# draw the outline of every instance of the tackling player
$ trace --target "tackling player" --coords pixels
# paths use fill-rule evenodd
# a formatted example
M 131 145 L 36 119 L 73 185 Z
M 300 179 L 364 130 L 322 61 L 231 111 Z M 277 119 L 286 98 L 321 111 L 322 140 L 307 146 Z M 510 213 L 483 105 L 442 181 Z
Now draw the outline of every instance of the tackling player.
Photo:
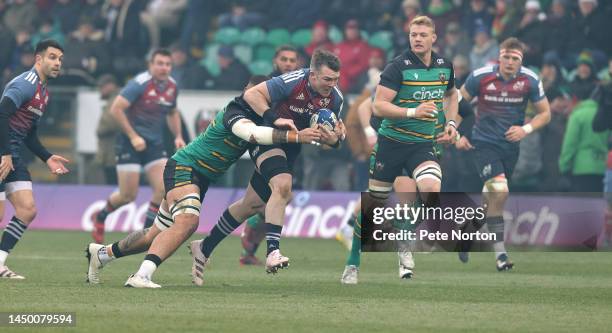
M 164 191 L 162 173 L 167 160 L 167 154 L 163 142 L 163 123 L 165 118 L 175 138 L 174 142 L 177 149 L 182 148 L 185 144 L 182 137 L 180 116 L 176 106 L 178 91 L 176 83 L 170 76 L 172 66 L 170 52 L 164 49 L 160 49 L 153 52 L 150 59 L 148 71 L 142 73 L 130 80 L 113 102 L 110 111 L 120 126 L 123 133 L 117 137 L 116 152 L 119 190 L 111 194 L 107 201 L 105 208 L 93 214 L 92 221 L 94 226 L 92 237 L 96 243 L 102 243 L 104 238 L 104 223 L 107 216 L 118 208 L 135 200 L 138 190 L 142 166 L 153 189 L 153 195 L 146 216 L 144 228 L 150 227 L 155 219 Z
M 526 46 L 516 38 L 508 38 L 500 46 L 499 65 L 483 67 L 475 70 L 469 75 L 461 89 L 464 100 L 471 101 L 474 97 L 478 98 L 476 105 L 478 111 L 472 135 L 472 142 L 466 141 L 466 147 L 474 149 L 478 171 L 484 184 L 483 197 L 487 208 L 485 221 L 476 222 L 475 227 L 477 231 L 486 221 L 489 231 L 496 234 L 496 240 L 493 245 L 496 261 L 496 267 L 499 272 L 512 269 L 514 264 L 509 260 L 504 244 L 504 228 L 503 209 L 508 196 L 508 184 L 519 156 L 519 141 L 534 131 L 548 124 L 551 118 L 550 105 L 544 93 L 543 85 L 536 73 L 521 65 Z M 538 115 L 525 125 L 525 111 L 528 101 L 532 102 Z M 471 242 L 463 242 L 463 251 L 459 253 L 460 260 L 467 263 Z
M 36 210 L 32 187 L 31 176 L 21 156 L 21 145 L 25 144 L 29 150 L 46 163 L 52 174 L 61 175 L 70 171 L 63 165 L 69 161 L 58 155 L 51 154 L 40 142 L 37 133 L 37 127 L 40 119 L 46 111 L 49 98 L 49 94 L 47 86 L 49 80 L 57 77 L 61 69 L 63 58 L 63 48 L 55 40 L 45 40 L 38 43 L 35 50 L 36 61 L 34 67 L 18 76 L 8 83 L 0 100 L 0 153 L 1 157 L 0 168 L 0 210 L 3 210 L 4 190 L 16 213 L 5 228 L 0 241 L 0 278 L 13 279 L 24 279 L 24 277 L 10 270 L 6 265 L 6 260 L 9 254 L 35 217 Z

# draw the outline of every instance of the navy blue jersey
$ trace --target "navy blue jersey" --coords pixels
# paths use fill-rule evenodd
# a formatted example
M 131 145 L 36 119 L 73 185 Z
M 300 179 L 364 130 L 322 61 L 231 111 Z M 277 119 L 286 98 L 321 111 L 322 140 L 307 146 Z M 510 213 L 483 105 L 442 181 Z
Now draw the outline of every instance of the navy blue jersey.
M 127 99 L 131 105 L 126 111 L 126 115 L 131 125 L 138 134 L 146 140 L 156 144 L 163 142 L 163 134 L 164 124 L 167 115 L 172 109 L 176 108 L 176 102 L 178 94 L 178 89 L 175 81 L 171 78 L 165 81 L 158 81 L 153 78 L 149 72 L 143 72 L 129 81 L 125 87 L 121 90 L 120 95 Z
M 511 126 L 522 126 L 524 122 L 526 105 L 530 99 L 534 104 L 546 97 L 541 82 L 536 73 L 522 66 L 518 74 L 506 81 L 499 72 L 499 65 L 482 67 L 470 73 L 464 85 L 468 93 L 473 97 L 477 97 L 477 113 L 471 140 L 482 141 L 503 147 L 518 148 L 519 142 L 513 143 L 506 140 L 505 133 Z
M 49 98 L 49 94 L 45 84 L 42 83 L 34 68 L 16 77 L 8 83 L 2 95 L 2 99 L 9 98 L 17 106 L 17 110 L 9 117 L 9 149 L 14 158 L 18 157 L 19 153 L 19 149 L 24 140 L 28 135 L 37 125 L 43 114 L 46 110 Z
M 330 95 L 326 97 L 321 95 L 311 88 L 308 80 L 310 69 L 306 68 L 290 72 L 266 81 L 267 88 L 271 99 L 273 109 L 280 118 L 292 119 L 299 131 L 310 126 L 310 117 L 319 109 L 324 108 L 328 108 L 334 112 L 339 120 L 343 102 L 343 97 L 338 88 L 334 87 Z

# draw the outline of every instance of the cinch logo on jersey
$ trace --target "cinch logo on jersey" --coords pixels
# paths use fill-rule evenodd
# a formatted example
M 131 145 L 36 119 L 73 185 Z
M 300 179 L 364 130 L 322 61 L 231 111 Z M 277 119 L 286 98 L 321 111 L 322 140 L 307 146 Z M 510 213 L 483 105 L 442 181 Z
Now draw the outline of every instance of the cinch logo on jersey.
M 445 91 L 444 89 L 426 90 L 426 88 L 422 86 L 421 91 L 417 91 L 413 93 L 412 97 L 413 100 L 422 101 L 438 100 L 443 98 Z

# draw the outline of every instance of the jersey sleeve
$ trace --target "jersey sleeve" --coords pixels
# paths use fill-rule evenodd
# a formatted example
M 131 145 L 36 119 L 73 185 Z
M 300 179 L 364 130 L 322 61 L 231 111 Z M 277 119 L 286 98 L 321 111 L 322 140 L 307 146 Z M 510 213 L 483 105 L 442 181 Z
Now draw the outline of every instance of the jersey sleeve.
M 133 79 L 128 82 L 126 86 L 121 90 L 120 95 L 125 98 L 131 103 L 134 103 L 142 94 L 144 92 L 145 86 L 144 84 L 140 84 Z
M 529 77 L 530 86 L 529 91 L 529 99 L 534 103 L 535 103 L 541 100 L 545 97 L 546 97 L 545 94 L 542 81 L 538 78 L 539 79 L 532 78 L 534 77 Z
M 455 89 L 455 77 L 454 68 L 452 64 L 451 64 L 449 68 L 450 70 L 450 76 L 449 80 L 447 84 L 447 91 L 452 90 L 454 87 Z
M 464 86 L 467 92 L 473 97 L 479 96 L 478 95 L 479 91 L 480 80 L 476 77 L 474 76 L 474 72 L 471 72 L 467 78 L 464 84 Z
M 305 72 L 302 70 L 286 73 L 280 76 L 275 77 L 269 80 L 265 81 L 271 99 L 271 103 L 273 104 L 284 99 L 290 95 L 292 91 L 305 75 Z
M 381 77 L 379 85 L 386 87 L 393 90 L 397 92 L 400 90 L 403 79 L 402 73 L 398 63 L 395 61 L 386 66 L 382 73 L 381 72 Z
M 4 92 L 4 96 L 12 100 L 13 102 L 18 108 L 28 101 L 32 99 L 36 91 L 36 84 L 21 78 L 19 78 L 9 83 Z

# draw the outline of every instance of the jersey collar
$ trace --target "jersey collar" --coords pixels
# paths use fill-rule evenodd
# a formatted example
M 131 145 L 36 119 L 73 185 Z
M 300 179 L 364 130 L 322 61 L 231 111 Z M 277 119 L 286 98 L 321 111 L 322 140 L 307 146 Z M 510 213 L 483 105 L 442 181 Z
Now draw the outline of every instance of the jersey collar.
M 435 67 L 439 58 L 439 56 L 433 51 L 431 51 L 431 62 L 430 66 L 425 65 L 421 59 L 410 49 L 408 49 L 405 53 L 407 59 L 413 63 L 413 64 L 417 64 L 428 69 Z
M 508 80 L 505 80 L 503 76 L 500 71 L 500 67 L 499 64 L 495 64 L 497 65 L 494 65 L 494 70 L 498 79 L 502 81 L 507 82 L 511 81 L 517 78 L 520 72 L 520 68 L 519 67 L 519 71 L 511 76 Z

